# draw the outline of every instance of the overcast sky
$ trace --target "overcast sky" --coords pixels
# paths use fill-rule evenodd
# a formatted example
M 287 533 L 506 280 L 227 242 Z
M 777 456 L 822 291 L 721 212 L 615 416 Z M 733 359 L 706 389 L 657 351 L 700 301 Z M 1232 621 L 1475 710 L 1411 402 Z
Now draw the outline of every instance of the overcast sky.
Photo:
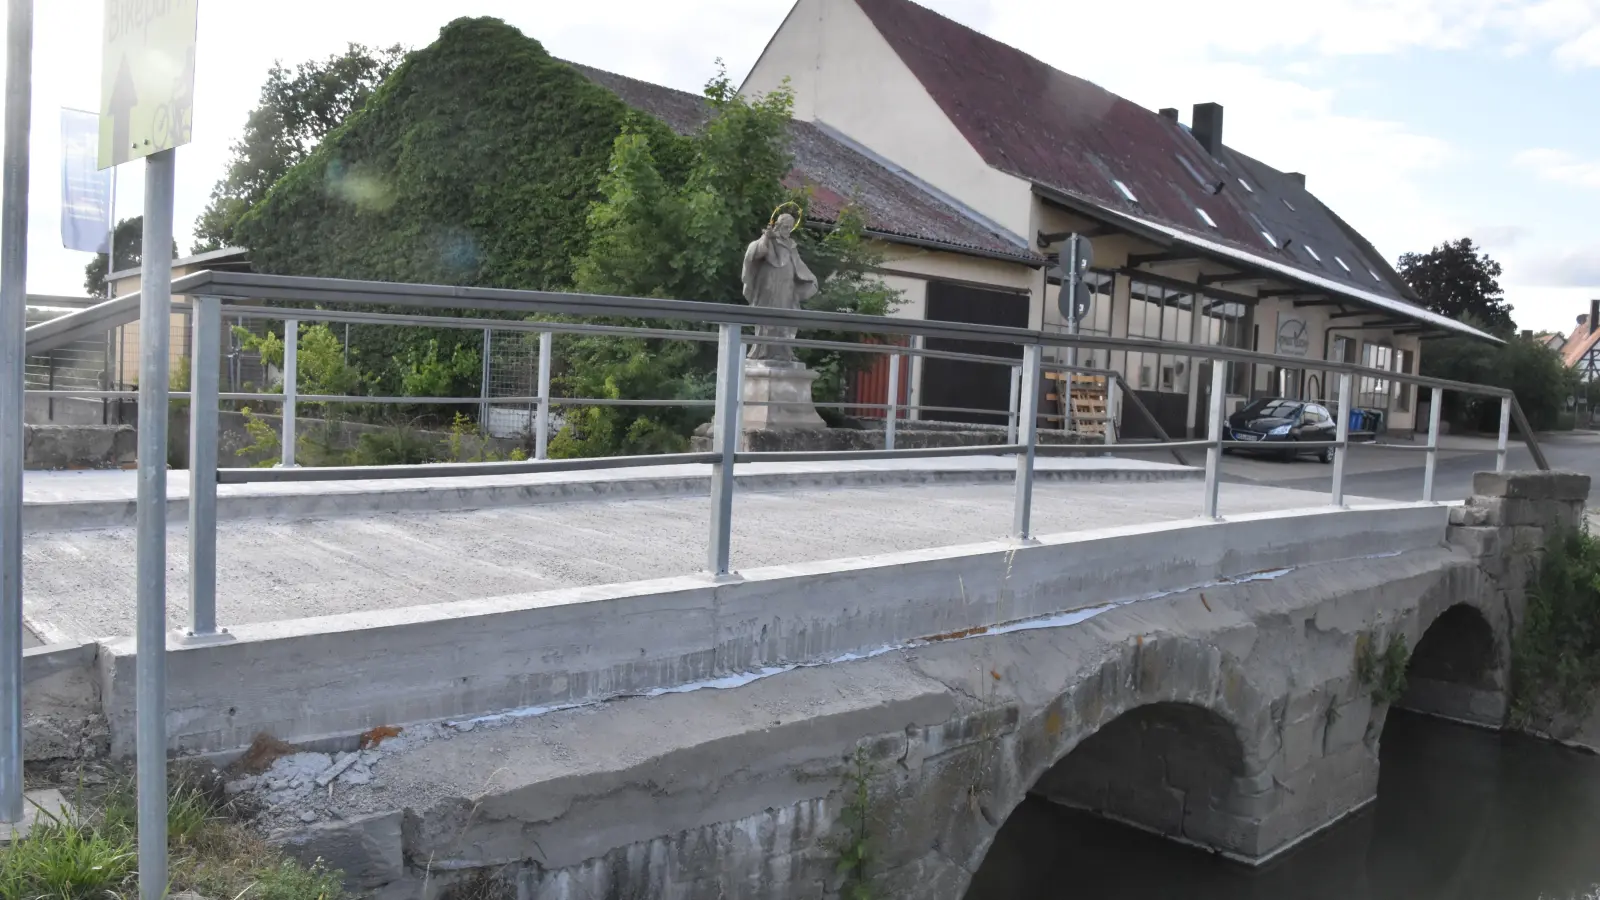
M 923 4 L 1147 107 L 1189 107 L 1209 100 L 1225 105 L 1227 143 L 1278 168 L 1307 173 L 1309 188 L 1390 257 L 1470 234 L 1506 266 L 1503 283 L 1521 327 L 1569 330 L 1590 297 L 1600 297 L 1600 24 L 1600 0 L 1319 0 L 1315 5 L 1266 0 L 1125 0 L 1116 4 L 1026 0 L 922 0 Z M 495 15 L 515 25 L 560 57 L 683 89 L 698 90 L 721 56 L 736 79 L 746 73 L 792 4 L 787 0 L 429 0 L 201 0 L 194 142 L 178 150 L 177 224 L 182 251 L 274 58 L 292 64 L 340 51 L 346 43 L 427 45 L 454 16 Z M 98 107 L 101 0 L 36 0 L 29 291 L 81 295 L 86 254 L 61 249 L 59 235 L 59 109 Z M 120 169 L 118 211 L 123 218 L 140 212 L 142 162 Z

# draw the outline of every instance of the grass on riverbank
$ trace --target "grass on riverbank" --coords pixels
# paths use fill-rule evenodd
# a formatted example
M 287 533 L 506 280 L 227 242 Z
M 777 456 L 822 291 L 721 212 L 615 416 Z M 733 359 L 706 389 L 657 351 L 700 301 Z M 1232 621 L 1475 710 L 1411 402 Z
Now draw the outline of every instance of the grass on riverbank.
M 66 821 L 46 810 L 28 836 L 0 850 L 0 900 L 116 900 L 138 896 L 136 796 L 132 779 L 114 779 L 99 790 L 81 783 L 75 791 L 66 791 L 77 811 L 76 821 Z M 223 800 L 220 791 L 191 778 L 175 780 L 169 801 L 169 895 L 187 891 L 215 900 L 342 900 L 340 875 L 319 866 L 308 868 L 282 855 L 239 819 L 239 810 Z

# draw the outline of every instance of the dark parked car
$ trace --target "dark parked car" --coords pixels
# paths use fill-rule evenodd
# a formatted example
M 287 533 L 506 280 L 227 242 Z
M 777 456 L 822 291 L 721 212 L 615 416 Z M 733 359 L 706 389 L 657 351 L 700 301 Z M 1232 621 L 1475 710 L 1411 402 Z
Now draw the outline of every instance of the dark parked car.
M 1291 460 L 1309 452 L 1325 463 L 1332 462 L 1333 448 L 1300 449 L 1293 445 L 1302 442 L 1336 441 L 1337 425 L 1328 409 L 1318 404 L 1283 398 L 1259 398 L 1228 417 L 1226 439 L 1259 443 L 1261 448 L 1231 448 L 1246 452 L 1256 452 L 1284 457 Z

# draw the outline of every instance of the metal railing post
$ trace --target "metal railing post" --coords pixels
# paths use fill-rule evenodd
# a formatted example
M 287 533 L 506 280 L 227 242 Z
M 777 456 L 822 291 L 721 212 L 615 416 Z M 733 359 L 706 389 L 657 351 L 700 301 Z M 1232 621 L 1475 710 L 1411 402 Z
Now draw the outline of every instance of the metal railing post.
M 549 431 L 551 360 L 553 337 L 552 332 L 541 332 L 539 342 L 538 385 L 538 396 L 535 427 L 535 459 L 542 460 L 547 458 Z
M 281 436 L 281 453 L 280 464 L 284 467 L 295 467 L 296 426 L 298 320 L 286 319 L 284 323 L 284 337 L 283 398 Z
M 1226 367 L 1213 360 L 1208 416 L 1208 439 L 1211 445 L 1207 447 L 1205 481 L 1204 514 L 1207 518 L 1216 519 L 1220 518 L 1218 506 L 1220 487 L 1220 468 L 1222 455 L 1224 394 L 1226 386 Z
M 891 353 L 888 358 L 888 388 L 885 433 L 885 449 L 890 450 L 895 449 L 896 426 L 899 413 L 899 403 L 900 369 L 901 355 L 897 353 Z
M 25 814 L 23 712 L 23 517 L 26 326 L 26 287 L 33 32 L 33 0 L 10 0 L 7 20 L 4 121 L 3 209 L 0 213 L 0 705 L 0 821 L 17 824 Z
M 1106 403 L 1104 427 L 1103 431 L 1104 443 L 1110 445 L 1116 443 L 1116 411 L 1118 403 L 1118 383 L 1115 378 L 1106 377 Z
M 222 327 L 220 298 L 202 295 L 195 300 L 191 358 L 189 444 L 189 562 L 190 638 L 217 634 L 215 605 L 216 591 L 216 548 L 219 391 Z
M 486 327 L 483 332 L 480 401 L 479 430 L 486 435 L 488 431 L 491 368 L 492 330 Z
M 1442 388 L 1434 387 L 1431 392 L 1431 398 L 1423 490 L 1423 502 L 1434 502 L 1434 487 L 1443 392 Z
M 1352 377 L 1349 372 L 1340 372 L 1339 376 L 1337 402 L 1336 441 L 1338 445 L 1335 449 L 1331 491 L 1332 506 L 1344 507 L 1344 490 L 1343 485 L 1348 442 L 1351 403 Z
M 1018 405 L 1018 442 L 1023 448 L 1017 455 L 1013 536 L 1022 541 L 1032 540 L 1031 510 L 1034 476 L 1035 453 L 1038 427 L 1038 403 L 1042 346 L 1035 344 L 1025 345 L 1020 384 L 1020 401 Z
M 1496 472 L 1506 472 L 1508 457 L 1508 445 L 1509 433 L 1512 415 L 1512 401 L 1510 396 L 1501 398 L 1501 410 L 1496 457 Z
M 720 457 L 712 466 L 711 489 L 710 538 L 708 552 L 708 568 L 713 577 L 724 577 L 730 574 L 731 521 L 734 484 L 734 464 L 740 433 L 740 372 L 742 361 L 740 325 L 722 323 L 719 327 L 718 360 L 712 451 Z
M 1021 394 L 1021 384 L 1022 366 L 1012 366 L 1010 372 L 1010 395 L 1008 405 L 1008 426 L 1007 441 L 1011 444 L 1018 444 L 1019 406 Z

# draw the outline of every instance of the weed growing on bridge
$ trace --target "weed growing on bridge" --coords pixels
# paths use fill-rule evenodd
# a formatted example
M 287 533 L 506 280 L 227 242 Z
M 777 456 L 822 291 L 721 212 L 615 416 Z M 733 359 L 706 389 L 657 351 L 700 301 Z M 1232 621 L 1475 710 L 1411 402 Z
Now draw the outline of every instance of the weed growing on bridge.
M 1406 688 L 1406 676 L 1410 653 L 1403 634 L 1397 631 L 1391 634 L 1381 653 L 1377 651 L 1375 637 L 1364 634 L 1358 638 L 1356 664 L 1358 681 L 1364 686 L 1370 688 L 1372 699 L 1378 704 L 1390 704 L 1400 699 Z
M 1600 686 L 1600 539 L 1582 530 L 1553 535 L 1548 541 L 1538 576 L 1529 593 L 1525 622 L 1513 641 L 1511 708 L 1512 722 L 1520 727 L 1547 724 L 1555 715 L 1581 713 Z
M 841 900 L 874 900 L 866 870 L 870 862 L 870 784 L 873 773 L 872 765 L 865 748 L 858 748 L 845 775 L 846 799 L 840 814 L 847 828 L 839 849 L 838 873 L 845 877 L 840 892 Z

